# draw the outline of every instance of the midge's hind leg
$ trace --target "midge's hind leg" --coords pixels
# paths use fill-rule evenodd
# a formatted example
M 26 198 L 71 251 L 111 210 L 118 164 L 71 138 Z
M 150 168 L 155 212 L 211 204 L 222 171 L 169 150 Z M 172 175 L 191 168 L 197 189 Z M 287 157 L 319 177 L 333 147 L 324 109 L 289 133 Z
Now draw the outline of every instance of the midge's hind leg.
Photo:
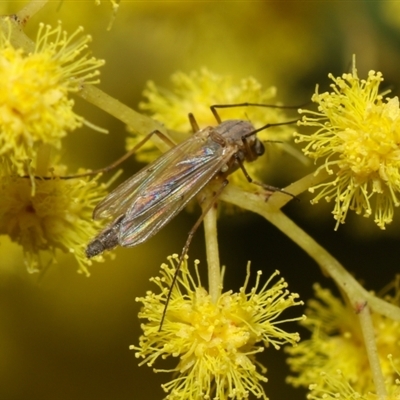
M 58 178 L 66 180 L 70 179 L 74 179 L 83 177 L 96 175 L 102 173 L 106 173 L 116 168 L 130 157 L 135 153 L 154 135 L 156 135 L 168 145 L 172 148 L 176 145 L 164 134 L 158 130 L 154 130 L 148 134 L 138 143 L 130 150 L 121 157 L 108 166 L 98 169 L 78 174 L 62 176 Z M 39 179 L 48 180 L 54 179 L 54 177 L 47 177 L 35 176 L 35 179 Z M 24 176 L 25 178 L 29 178 L 29 176 Z
M 263 107 L 267 108 L 288 109 L 296 109 L 302 106 L 303 105 L 297 106 L 288 106 L 276 105 L 266 104 L 256 103 L 242 102 L 244 103 L 228 104 L 217 104 L 210 106 L 210 109 L 219 124 L 221 124 L 222 121 L 217 111 L 218 108 L 222 109 L 223 108 L 247 107 Z

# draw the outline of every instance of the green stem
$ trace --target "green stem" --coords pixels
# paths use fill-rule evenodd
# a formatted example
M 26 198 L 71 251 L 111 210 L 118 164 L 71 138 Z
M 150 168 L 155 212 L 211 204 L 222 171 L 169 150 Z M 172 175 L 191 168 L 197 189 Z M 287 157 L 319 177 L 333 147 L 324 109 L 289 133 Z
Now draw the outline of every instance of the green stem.
M 372 310 L 388 317 L 394 320 L 400 320 L 400 308 L 376 297 L 364 289 L 342 265 L 328 252 L 284 214 L 281 210 L 276 208 L 274 199 L 275 193 L 267 203 L 263 195 L 246 192 L 239 188 L 229 184 L 222 193 L 220 199 L 261 215 L 279 229 L 290 238 L 315 260 L 325 273 L 330 276 L 349 298 L 353 306 L 366 301 Z M 277 196 L 286 196 L 281 193 L 276 193 Z
M 218 245 L 217 230 L 217 208 L 214 203 L 205 215 L 203 221 L 205 236 L 206 253 L 207 257 L 208 273 L 209 293 L 213 302 L 216 303 L 221 294 L 222 284 Z M 208 206 L 206 205 L 201 207 L 203 210 Z
M 121 121 L 139 134 L 146 135 L 154 131 L 159 131 L 164 134 L 167 135 L 165 128 L 159 123 L 151 118 L 137 112 L 104 92 L 95 86 L 89 85 L 85 85 L 78 94 L 84 99 Z M 165 142 L 156 135 L 153 135 L 151 139 L 159 149 L 165 152 L 171 148 Z
M 377 396 L 379 400 L 383 400 L 387 398 L 387 393 L 385 385 L 385 381 L 380 364 L 379 360 L 379 356 L 376 344 L 376 340 L 371 316 L 368 305 L 365 303 L 359 306 L 362 308 L 358 314 L 360 324 L 364 339 L 365 347 L 366 349 L 372 376 Z
M 48 1 L 49 0 L 33 0 L 29 3 L 22 9 L 16 13 L 17 21 L 20 25 L 24 26 L 32 16 L 38 12 Z

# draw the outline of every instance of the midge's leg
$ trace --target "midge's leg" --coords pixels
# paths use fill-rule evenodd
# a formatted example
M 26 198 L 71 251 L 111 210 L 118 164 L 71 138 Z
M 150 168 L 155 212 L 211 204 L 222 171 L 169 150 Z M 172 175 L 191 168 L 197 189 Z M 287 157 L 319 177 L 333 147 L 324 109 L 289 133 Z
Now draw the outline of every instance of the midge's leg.
M 244 174 L 248 182 L 255 184 L 262 187 L 267 191 L 274 192 L 278 191 L 282 193 L 286 194 L 292 197 L 297 200 L 300 200 L 296 196 L 282 189 L 259 182 L 252 179 L 245 168 L 242 160 L 236 154 L 235 156 L 238 164 L 240 168 Z M 293 121 L 288 121 L 280 123 L 267 124 L 253 131 L 248 133 L 241 138 L 247 149 L 248 143 L 247 138 L 257 133 L 258 132 L 273 126 L 287 125 L 290 124 L 295 123 L 299 120 L 291 120 Z M 252 154 L 249 151 L 248 154 Z
M 245 103 L 229 104 L 218 104 L 210 106 L 211 111 L 219 124 L 222 122 L 220 117 L 216 109 L 219 108 L 225 108 L 244 107 L 248 107 L 252 106 L 257 107 L 276 108 L 281 109 L 296 109 L 305 105 L 295 106 L 291 106 L 271 105 L 267 104 L 255 103 L 243 102 Z
M 170 302 L 172 291 L 176 283 L 178 276 L 179 272 L 185 257 L 187 254 L 192 240 L 194 235 L 199 227 L 203 221 L 205 216 L 208 212 L 216 203 L 224 188 L 228 185 L 229 181 L 225 178 L 221 185 L 215 193 L 207 206 L 203 211 L 201 215 L 196 222 L 189 232 L 188 236 L 179 259 L 178 264 L 171 283 L 164 307 L 163 313 L 160 322 L 159 331 L 161 331 L 165 318 L 169 302 Z
M 251 177 L 245 168 L 243 162 L 240 158 L 235 155 L 236 156 L 236 160 L 238 164 L 244 175 L 248 181 L 248 182 L 259 186 L 269 192 L 280 192 L 290 196 L 295 199 L 299 201 L 298 197 L 280 188 L 262 183 L 262 182 L 257 181 L 252 178 Z M 269 197 L 268 195 L 267 200 Z
M 58 177 L 65 180 L 72 179 L 95 175 L 108 172 L 116 168 L 135 153 L 155 134 L 169 146 L 174 147 L 175 145 L 166 135 L 159 131 L 155 130 L 146 135 L 145 137 L 130 150 L 121 157 L 111 164 L 105 167 L 91 171 L 86 172 L 78 174 L 63 176 Z M 48 176 L 43 177 L 41 176 L 36 176 L 33 178 L 37 179 L 50 180 L 55 178 L 52 176 L 48 177 Z M 25 178 L 29 178 L 29 176 L 22 176 Z
M 189 121 L 191 125 L 192 129 L 192 132 L 195 133 L 199 131 L 200 129 L 198 124 L 193 114 L 191 113 L 188 114 Z

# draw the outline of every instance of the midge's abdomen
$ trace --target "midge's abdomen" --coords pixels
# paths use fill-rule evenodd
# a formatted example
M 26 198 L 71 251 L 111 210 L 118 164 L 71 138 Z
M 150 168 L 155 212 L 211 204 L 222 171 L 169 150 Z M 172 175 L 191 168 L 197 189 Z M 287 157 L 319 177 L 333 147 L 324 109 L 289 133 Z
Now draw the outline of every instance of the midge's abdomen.
M 100 254 L 106 250 L 111 250 L 119 244 L 118 235 L 121 223 L 124 217 L 124 214 L 117 219 L 109 226 L 97 235 L 87 246 L 85 252 L 87 257 L 90 258 Z

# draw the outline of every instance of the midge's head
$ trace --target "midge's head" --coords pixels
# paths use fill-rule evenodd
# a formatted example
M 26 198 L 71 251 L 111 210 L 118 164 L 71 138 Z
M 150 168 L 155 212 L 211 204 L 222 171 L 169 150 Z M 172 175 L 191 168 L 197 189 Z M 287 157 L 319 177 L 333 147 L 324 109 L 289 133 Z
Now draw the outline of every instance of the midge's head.
M 284 122 L 270 123 L 256 129 L 250 122 L 242 120 L 230 120 L 222 121 L 217 109 L 223 109 L 241 107 L 260 107 L 282 109 L 298 109 L 300 106 L 285 106 L 266 104 L 243 102 L 245 103 L 229 104 L 215 104 L 210 106 L 210 109 L 218 124 L 215 128 L 221 136 L 224 138 L 219 141 L 222 146 L 222 141 L 227 145 L 236 145 L 239 151 L 239 157 L 242 161 L 246 161 L 250 162 L 255 160 L 265 152 L 265 148 L 262 142 L 257 137 L 257 133 L 268 128 L 296 123 L 298 119 Z M 194 132 L 198 131 L 198 126 L 194 118 L 193 114 L 189 114 L 189 119 L 193 128 L 197 127 Z
M 241 161 L 246 161 L 250 162 L 255 160 L 265 152 L 265 148 L 262 142 L 257 137 L 257 133 L 262 129 L 256 129 L 250 122 L 242 120 L 226 120 L 215 128 L 216 133 L 214 138 L 212 139 L 218 142 L 218 136 L 221 136 L 222 145 L 229 146 L 233 146 L 237 148 L 239 153 L 238 155 Z

